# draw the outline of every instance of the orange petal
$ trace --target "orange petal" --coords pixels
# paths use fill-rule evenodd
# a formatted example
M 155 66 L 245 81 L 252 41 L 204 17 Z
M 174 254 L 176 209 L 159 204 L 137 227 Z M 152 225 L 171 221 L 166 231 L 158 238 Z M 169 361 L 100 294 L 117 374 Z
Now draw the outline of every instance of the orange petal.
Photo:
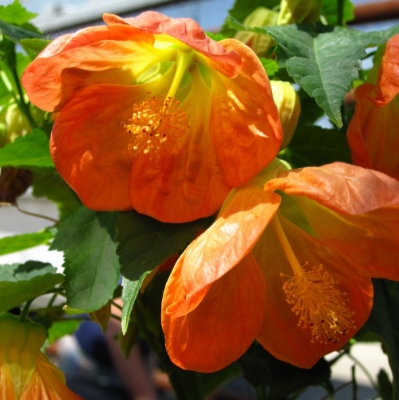
M 250 251 L 277 210 L 281 200 L 277 194 L 264 192 L 261 188 L 245 187 L 238 190 L 224 208 L 214 224 L 187 247 L 177 264 L 182 264 L 182 285 L 187 296 L 189 297 L 216 281 L 239 263 Z
M 129 136 L 121 124 L 131 118 L 133 110 L 133 104 L 147 99 L 149 90 L 154 96 L 160 95 L 168 83 L 168 73 L 162 78 L 151 83 L 137 86 L 98 85 L 86 88 L 81 91 L 65 106 L 55 122 L 53 129 L 50 143 L 53 160 L 58 171 L 63 178 L 77 193 L 81 200 L 87 207 L 98 210 L 126 210 L 132 208 L 130 197 L 130 176 L 135 153 L 128 150 Z
M 0 359 L 0 399 L 9 400 L 17 400 L 13 383 L 10 373 L 5 363 L 4 359 Z
M 315 239 L 284 219 L 285 218 L 279 215 L 281 223 L 300 264 L 305 265 L 305 269 L 322 264 L 324 268 L 334 280 L 338 282 L 336 286 L 348 301 L 347 306 L 354 313 L 352 317 L 357 328 L 351 330 L 335 344 L 334 343 L 322 344 L 318 342 L 312 343 L 312 335 L 310 329 L 297 326 L 299 318 L 291 309 L 293 305 L 286 303 L 286 296 L 282 287 L 284 283 L 293 273 L 280 244 L 271 226 L 270 225 L 252 252 L 264 275 L 267 288 L 266 293 L 267 299 L 264 323 L 257 338 L 260 344 L 276 358 L 302 368 L 311 368 L 322 356 L 339 349 L 358 331 L 368 318 L 372 307 L 373 287 L 371 280 L 356 273 L 348 262 Z M 280 272 L 286 276 L 281 277 Z
M 109 25 L 130 25 L 140 29 L 145 32 L 149 32 L 155 34 L 165 34 L 177 39 L 191 48 L 214 60 L 226 76 L 234 76 L 239 72 L 242 62 L 239 55 L 233 50 L 226 50 L 222 44 L 207 37 L 197 22 L 188 18 L 180 18 L 174 19 L 153 11 L 148 11 L 132 18 L 123 18 L 110 14 L 104 14 L 103 19 Z
M 265 190 L 283 190 L 286 194 L 305 196 L 314 200 L 332 210 L 348 214 L 359 214 L 383 207 L 399 204 L 399 182 L 379 172 L 365 169 L 351 165 L 337 162 L 319 167 L 308 167 L 287 172 L 282 172 L 278 178 L 273 179 L 266 183 Z
M 131 177 L 131 200 L 134 208 L 141 213 L 147 214 L 165 222 L 186 222 L 216 213 L 230 190 L 225 181 L 222 169 L 217 159 L 209 134 L 209 90 L 200 74 L 198 67 L 192 67 L 190 72 L 192 76 L 190 90 L 179 106 L 179 110 L 186 113 L 188 122 L 188 128 L 185 134 L 175 141 L 167 142 L 158 157 L 154 157 L 150 160 L 146 157 L 138 157 L 135 162 Z
M 399 34 L 397 34 L 388 40 L 382 61 L 379 74 L 379 94 L 376 99 L 376 103 L 380 105 L 388 104 L 399 92 Z
M 261 273 L 253 257 L 249 254 L 235 268 L 211 285 L 208 292 L 194 310 L 183 316 L 176 317 L 172 314 L 167 312 L 169 305 L 184 299 L 185 293 L 181 285 L 180 279 L 181 265 L 176 265 L 166 286 L 162 306 L 162 324 L 165 335 L 166 349 L 172 361 L 181 368 L 203 372 L 212 372 L 223 368 L 240 357 L 248 348 L 258 333 L 264 317 L 265 304 L 264 281 Z
M 82 398 L 70 390 L 66 385 L 64 376 L 60 370 L 50 363 L 42 353 L 39 353 L 36 365 L 36 370 L 29 383 L 21 396 L 20 400 L 30 400 L 34 399 L 47 400 L 82 400 Z
M 152 45 L 154 40 L 153 35 L 141 31 L 131 26 L 114 26 L 110 27 L 93 27 L 83 29 L 72 35 L 61 36 L 53 41 L 25 70 L 22 79 L 23 85 L 31 101 L 37 106 L 47 111 L 59 111 L 64 104 L 78 91 L 88 86 L 104 83 L 131 85 L 140 74 L 156 63 L 168 60 L 174 55 L 175 51 L 171 49 L 156 50 Z
M 381 208 L 363 214 L 355 215 L 341 214 L 330 210 L 314 201 L 301 196 L 295 197 L 295 199 L 305 214 L 315 236 L 326 245 L 346 259 L 352 266 L 357 268 L 358 273 L 369 277 L 382 278 L 394 280 L 399 280 L 399 205 Z
M 396 127 L 399 126 L 399 97 L 395 98 L 383 107 L 377 107 L 372 99 L 374 95 L 375 86 L 370 84 L 363 84 L 355 90 L 356 106 L 355 113 L 349 125 L 347 133 L 348 142 L 351 149 L 352 159 L 355 164 L 367 168 L 371 168 L 384 173 L 398 180 L 399 180 L 399 158 L 397 154 L 399 147 L 399 136 Z
M 220 42 L 227 50 L 233 50 L 240 55 L 243 63 L 240 73 L 235 77 L 230 79 L 218 72 L 212 72 L 212 85 L 210 110 L 210 134 L 225 175 L 226 182 L 231 187 L 236 187 L 245 184 L 267 165 L 271 162 L 278 152 L 282 139 L 282 130 L 277 109 L 273 100 L 269 82 L 263 67 L 251 49 L 236 40 L 227 39 Z M 210 66 L 217 69 L 218 65 L 212 61 L 209 61 Z

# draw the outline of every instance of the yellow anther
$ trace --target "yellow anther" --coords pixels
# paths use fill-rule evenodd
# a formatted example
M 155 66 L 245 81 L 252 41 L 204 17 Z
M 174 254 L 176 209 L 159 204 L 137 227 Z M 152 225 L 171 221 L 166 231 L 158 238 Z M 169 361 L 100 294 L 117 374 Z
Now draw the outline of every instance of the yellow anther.
M 154 97 L 139 104 L 134 104 L 132 116 L 126 123 L 122 122 L 121 124 L 130 137 L 128 149 L 134 151 L 136 155 L 143 154 L 151 156 L 158 153 L 162 144 L 169 140 L 175 140 L 185 134 L 188 128 L 187 117 L 186 113 L 178 109 L 180 102 L 169 97 L 166 99 Z
M 311 342 L 318 342 L 327 344 L 331 342 L 336 343 L 351 330 L 356 329 L 353 317 L 354 313 L 347 307 L 348 301 L 345 293 L 336 288 L 337 282 L 324 270 L 322 265 L 307 271 L 303 270 L 303 274 L 299 276 L 296 275 L 287 280 L 283 285 L 287 303 L 294 305 L 291 309 L 295 314 L 299 316 L 298 325 L 304 329 L 311 329 Z

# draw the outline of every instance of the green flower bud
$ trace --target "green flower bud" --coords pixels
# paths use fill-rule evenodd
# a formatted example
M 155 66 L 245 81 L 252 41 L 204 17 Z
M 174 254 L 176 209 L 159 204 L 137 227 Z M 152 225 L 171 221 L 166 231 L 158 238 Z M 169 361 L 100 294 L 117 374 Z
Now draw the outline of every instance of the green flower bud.
M 312 23 L 318 20 L 320 15 L 321 5 L 321 0 L 282 0 L 280 7 L 280 12 L 278 16 L 277 25 L 285 25 L 295 23 Z
M 240 41 L 244 43 L 248 46 L 253 49 L 255 53 L 259 56 L 265 56 L 269 51 L 271 47 L 275 45 L 275 41 L 268 35 L 264 34 L 257 34 L 252 32 L 240 31 L 236 33 L 235 38 Z M 244 21 L 243 24 L 250 27 L 275 26 L 277 23 L 278 13 L 266 8 L 262 7 L 258 7 L 250 14 L 247 17 Z
M 289 82 L 277 81 L 271 81 L 271 83 L 273 98 L 278 109 L 279 114 L 284 136 L 283 141 L 281 145 L 281 149 L 285 148 L 291 140 L 296 128 L 301 109 L 299 97 L 294 88 Z

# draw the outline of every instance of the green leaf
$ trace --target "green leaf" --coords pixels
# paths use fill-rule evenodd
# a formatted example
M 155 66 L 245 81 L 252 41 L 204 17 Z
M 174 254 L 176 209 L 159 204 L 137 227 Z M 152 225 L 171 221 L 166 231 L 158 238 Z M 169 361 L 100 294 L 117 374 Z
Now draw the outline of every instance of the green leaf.
M 146 276 L 152 272 L 151 270 L 148 271 L 144 271 L 140 277 L 136 280 L 130 280 L 124 277 L 123 276 L 122 283 L 122 302 L 123 300 L 121 323 L 121 328 L 124 336 L 128 330 L 130 321 L 130 315 L 134 305 L 136 299 L 143 282 Z
M 339 24 L 338 17 L 338 11 L 339 1 L 335 0 L 322 0 L 322 6 L 321 13 L 328 25 L 335 25 Z M 354 20 L 355 16 L 354 15 L 354 6 L 350 0 L 343 0 L 343 5 L 342 22 L 345 23 Z
M 256 32 L 270 34 L 277 42 L 276 54 L 279 67 L 286 67 L 288 72 L 294 79 L 310 96 L 315 98 L 318 105 L 325 111 L 328 116 L 337 127 L 342 127 L 342 118 L 340 109 L 345 95 L 349 90 L 353 81 L 359 77 L 360 60 L 366 56 L 366 48 L 375 45 L 380 45 L 395 33 L 399 32 L 399 25 L 385 31 L 373 32 L 362 32 L 336 26 L 332 32 L 318 34 L 307 26 L 295 25 L 287 26 L 256 28 Z
M 13 3 L 6 6 L 0 6 L 0 20 L 12 24 L 21 25 L 31 20 L 37 16 L 37 14 L 29 12 L 22 6 L 18 0 L 14 0 Z
M 32 38 L 37 38 L 46 39 L 46 36 L 41 33 L 39 33 L 30 29 L 27 29 L 7 23 L 1 20 L 0 21 L 0 29 L 4 35 L 8 36 L 11 40 L 15 42 L 19 42 L 23 39 Z
M 13 142 L 0 149 L 0 166 L 8 166 L 24 168 L 41 167 L 54 167 L 54 165 L 50 155 L 48 142 L 49 142 L 47 135 L 41 129 L 34 129 L 32 132 L 22 137 L 18 138 Z
M 34 171 L 33 184 L 33 196 L 38 197 L 44 197 L 56 203 L 60 214 L 60 219 L 63 219 L 73 211 L 77 209 L 82 204 L 75 193 L 65 182 L 55 170 L 51 169 L 42 169 Z
M 346 140 L 346 136 L 340 131 L 331 129 L 324 129 L 318 126 L 299 126 L 295 132 L 293 138 L 288 147 L 284 149 L 279 153 L 279 157 L 288 162 L 292 167 L 297 168 L 308 166 L 318 166 L 337 161 L 351 163 L 350 151 Z
M 268 400 L 279 400 L 287 398 L 288 395 L 308 386 L 312 385 L 329 384 L 330 372 L 329 364 L 323 359 L 319 360 L 311 369 L 301 369 L 276 359 L 259 345 L 256 341 L 238 361 L 241 367 L 244 376 L 250 383 L 256 387 L 268 387 Z
M 25 302 L 35 298 L 45 293 L 49 290 L 62 283 L 64 278 L 62 274 L 57 274 L 56 269 L 49 264 L 30 261 L 24 264 L 0 265 L 0 312 L 5 312 Z
M 127 328 L 131 311 L 138 292 L 145 277 L 156 267 L 160 265 L 170 257 L 180 254 L 195 237 L 202 230 L 206 229 L 212 222 L 213 218 L 206 218 L 183 224 L 178 224 L 164 223 L 147 216 L 146 216 L 133 211 L 129 212 L 120 213 L 116 226 L 117 231 L 116 238 L 118 245 L 117 252 L 120 258 L 121 271 L 124 276 L 123 285 L 123 295 L 122 328 L 125 333 Z
M 279 68 L 277 62 L 274 60 L 261 57 L 260 60 L 262 64 L 265 69 L 267 74 L 269 77 L 273 77 L 279 70 Z
M 399 382 L 399 286 L 396 286 L 394 294 L 390 294 L 389 290 L 388 281 L 380 279 L 373 279 L 374 289 L 374 302 L 372 311 L 368 321 L 361 331 L 370 332 L 376 335 L 382 342 L 384 347 L 384 351 L 387 353 L 393 377 L 394 394 L 392 399 L 399 400 L 399 392 L 398 388 Z
M 206 32 L 206 35 L 210 38 L 215 41 L 220 41 L 226 38 L 222 33 L 216 33 L 210 32 Z
M 54 236 L 52 232 L 48 230 L 42 230 L 37 232 L 4 237 L 0 239 L 0 255 L 3 255 L 27 249 L 38 246 L 44 244 L 49 245 L 49 242 Z
M 66 335 L 71 335 L 79 328 L 81 321 L 69 319 L 58 321 L 54 321 L 48 330 L 48 337 L 47 342 L 50 344 L 61 338 Z
M 30 39 L 21 39 L 20 43 L 24 49 L 25 49 L 31 58 L 35 58 L 50 42 L 51 44 L 51 40 L 38 38 L 32 38 Z
M 379 395 L 381 396 L 382 400 L 391 400 L 393 397 L 393 386 L 385 370 L 381 369 L 379 372 L 377 377 L 379 390 Z
M 96 212 L 80 206 L 59 224 L 58 231 L 50 248 L 63 251 L 65 256 L 65 285 L 68 307 L 82 310 L 89 312 L 99 309 L 113 297 L 114 290 L 117 285 L 119 277 L 119 265 L 116 253 L 116 244 L 113 239 L 115 234 L 114 227 L 116 217 L 115 213 Z

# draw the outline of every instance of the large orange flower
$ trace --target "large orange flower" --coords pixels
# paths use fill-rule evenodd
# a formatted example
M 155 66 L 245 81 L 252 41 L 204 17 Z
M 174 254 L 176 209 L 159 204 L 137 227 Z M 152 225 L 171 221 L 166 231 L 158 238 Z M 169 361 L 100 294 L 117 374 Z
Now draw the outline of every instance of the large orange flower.
M 163 221 L 180 222 L 192 220 L 215 213 L 231 188 L 245 184 L 272 160 L 278 151 L 282 136 L 277 110 L 273 102 L 268 78 L 256 55 L 245 45 L 234 39 L 228 39 L 216 42 L 206 37 L 198 24 L 189 19 L 171 19 L 156 12 L 145 12 L 137 17 L 124 19 L 108 14 L 103 15 L 107 26 L 83 29 L 72 35 L 65 35 L 53 41 L 25 71 L 22 81 L 31 101 L 44 110 L 59 113 L 54 125 L 51 138 L 51 154 L 59 173 L 76 192 L 87 207 L 99 210 L 127 210 L 132 208 Z
M 399 180 L 399 135 L 398 131 L 399 121 L 399 35 L 395 35 L 387 43 L 379 71 L 378 82 L 374 83 L 366 83 L 358 87 L 355 92 L 356 106 L 355 112 L 348 128 L 348 142 L 351 149 L 353 162 L 357 165 L 368 168 L 372 168 L 385 173 Z
M 183 368 L 206 372 L 221 369 L 241 356 L 255 339 L 267 350 L 279 359 L 300 367 L 310 368 L 325 354 L 341 348 L 360 328 L 366 321 L 372 308 L 373 288 L 371 277 L 399 280 L 399 182 L 381 173 L 341 163 L 286 171 L 276 160 L 264 173 L 242 188 L 233 190 L 226 200 L 218 218 L 212 226 L 189 246 L 176 263 L 165 289 L 162 307 L 162 323 L 166 340 L 166 347 L 172 361 Z
M 0 399 L 9 400 L 78 400 L 82 398 L 70 391 L 65 384 L 65 378 L 61 371 L 49 362 L 46 357 L 40 350 L 46 338 L 46 333 L 43 327 L 37 324 L 30 322 L 20 322 L 18 318 L 6 313 L 0 316 Z

